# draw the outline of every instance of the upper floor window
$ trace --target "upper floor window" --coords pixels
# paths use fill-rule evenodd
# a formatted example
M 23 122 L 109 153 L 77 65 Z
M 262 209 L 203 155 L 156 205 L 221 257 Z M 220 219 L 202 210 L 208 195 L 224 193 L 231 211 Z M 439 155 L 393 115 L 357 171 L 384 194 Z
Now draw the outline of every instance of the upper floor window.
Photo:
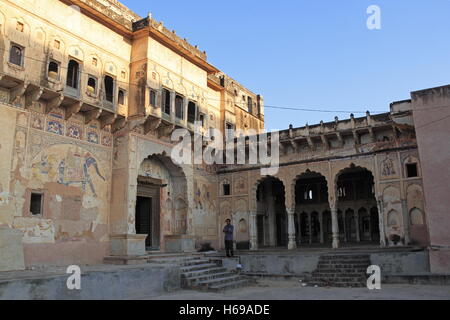
M 418 177 L 418 167 L 417 163 L 408 163 L 407 165 L 406 163 L 407 178 L 411 178 Z
M 79 83 L 78 85 L 79 77 L 79 72 L 80 70 L 79 63 L 74 60 L 70 60 L 68 66 L 67 76 L 67 80 L 66 82 L 67 86 L 76 89 L 78 89 Z
M 97 79 L 95 77 L 91 76 L 88 77 L 87 89 L 88 93 L 92 94 L 96 94 L 97 90 Z
M 114 80 L 113 78 L 109 76 L 105 76 L 104 80 L 105 90 L 105 100 L 112 103 L 114 102 Z
M 118 104 L 121 105 L 125 105 L 125 97 L 126 95 L 125 90 L 121 89 L 119 89 L 118 96 Z
M 59 65 L 58 63 L 54 61 L 50 61 L 49 63 L 48 70 L 48 77 L 52 79 L 57 80 L 59 79 Z
M 157 98 L 156 91 L 151 89 L 150 92 L 150 105 L 154 107 L 158 106 L 157 105 L 156 100 Z
M 231 194 L 231 185 L 229 181 L 228 180 L 224 180 L 222 183 L 222 195 L 225 196 L 230 196 Z
M 248 97 L 247 101 L 248 105 L 248 111 L 249 113 L 253 113 L 253 102 L 251 97 Z
M 181 119 L 185 118 L 184 117 L 184 98 L 181 96 L 180 95 L 176 95 L 175 100 L 175 114 L 176 118 Z
M 202 127 L 205 127 L 205 115 L 201 113 L 199 115 L 199 122 L 200 122 Z
M 17 45 L 13 44 L 11 47 L 10 52 L 10 57 L 9 62 L 15 65 L 23 67 L 24 50 L 23 48 Z
M 163 110 L 165 114 L 170 115 L 171 113 L 171 93 L 169 90 L 165 89 L 163 89 L 163 106 L 164 106 Z
M 188 121 L 189 123 L 194 124 L 196 119 L 197 107 L 195 103 L 191 101 L 189 101 L 188 108 Z

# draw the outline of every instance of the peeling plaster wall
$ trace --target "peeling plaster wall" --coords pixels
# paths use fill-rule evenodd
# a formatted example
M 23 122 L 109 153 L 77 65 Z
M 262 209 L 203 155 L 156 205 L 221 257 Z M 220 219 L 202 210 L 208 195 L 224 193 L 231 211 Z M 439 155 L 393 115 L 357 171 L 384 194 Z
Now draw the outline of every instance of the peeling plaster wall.
M 63 130 L 53 134 L 51 123 L 57 119 L 64 128 L 68 123 L 56 117 L 57 113 L 46 115 L 40 114 L 45 125 L 42 129 L 33 128 L 32 118 L 38 114 L 20 109 L 16 109 L 0 104 L 0 125 L 1 135 L 6 139 L 2 142 L 0 162 L 1 166 L 0 181 L 4 194 L 8 195 L 0 204 L 0 224 L 22 231 L 26 265 L 65 265 L 70 263 L 89 264 L 101 262 L 107 252 L 109 240 L 108 229 L 112 148 L 95 143 L 67 137 Z M 30 199 L 32 191 L 43 194 L 42 215 L 33 215 L 30 211 Z M 106 130 L 98 134 L 111 135 Z M 91 130 L 95 123 L 84 130 Z

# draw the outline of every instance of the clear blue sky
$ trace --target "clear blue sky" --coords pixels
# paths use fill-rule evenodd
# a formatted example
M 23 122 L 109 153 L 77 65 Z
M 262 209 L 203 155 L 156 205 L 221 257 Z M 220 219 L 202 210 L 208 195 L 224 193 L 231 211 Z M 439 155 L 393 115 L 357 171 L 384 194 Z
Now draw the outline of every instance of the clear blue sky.
M 388 110 L 391 102 L 410 98 L 409 92 L 450 83 L 450 0 L 283 0 L 277 1 L 239 0 L 217 1 L 207 0 L 183 1 L 179 0 L 161 1 L 120 0 L 143 17 L 150 11 L 156 20 L 163 21 L 165 26 L 207 52 L 208 61 L 253 91 L 264 96 L 266 105 L 331 110 Z M 343 119 L 350 114 L 286 111 L 266 108 L 266 129 L 285 129 L 290 124 L 297 126 L 333 120 L 336 115 Z M 382 30 L 369 31 L 366 26 L 368 15 L 366 11 L 369 5 L 378 5 L 381 9 Z

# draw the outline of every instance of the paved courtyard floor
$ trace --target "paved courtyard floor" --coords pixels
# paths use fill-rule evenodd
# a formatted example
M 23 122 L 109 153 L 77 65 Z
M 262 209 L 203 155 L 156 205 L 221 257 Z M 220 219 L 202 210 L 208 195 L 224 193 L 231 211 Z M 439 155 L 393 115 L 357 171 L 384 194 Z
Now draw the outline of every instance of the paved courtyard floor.
M 325 288 L 303 287 L 301 283 L 296 280 L 283 281 L 265 280 L 259 280 L 257 284 L 250 287 L 237 289 L 218 294 L 214 293 L 182 290 L 154 298 L 144 299 L 145 300 L 450 300 L 450 286 L 412 285 L 382 285 L 382 289 L 372 291 L 365 288 Z

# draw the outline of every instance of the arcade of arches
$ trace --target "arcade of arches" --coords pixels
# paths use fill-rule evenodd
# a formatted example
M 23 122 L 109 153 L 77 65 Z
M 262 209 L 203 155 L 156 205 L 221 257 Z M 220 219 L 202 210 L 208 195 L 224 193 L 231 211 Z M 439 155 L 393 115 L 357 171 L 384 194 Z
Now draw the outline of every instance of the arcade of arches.
M 290 209 L 286 201 L 286 187 L 280 179 L 273 177 L 266 177 L 258 185 L 256 198 L 257 202 L 257 209 L 253 224 L 256 228 L 256 233 L 254 231 L 252 248 L 285 247 L 292 248 L 307 246 L 331 246 L 336 247 L 348 244 L 379 244 L 381 239 L 380 232 L 380 220 L 374 187 L 374 177 L 369 170 L 357 167 L 353 167 L 341 171 L 337 177 L 336 187 L 329 187 L 326 177 L 319 173 L 308 171 L 296 177 L 292 184 L 292 193 L 296 203 Z M 336 200 L 334 205 L 330 205 L 330 195 L 332 191 Z

